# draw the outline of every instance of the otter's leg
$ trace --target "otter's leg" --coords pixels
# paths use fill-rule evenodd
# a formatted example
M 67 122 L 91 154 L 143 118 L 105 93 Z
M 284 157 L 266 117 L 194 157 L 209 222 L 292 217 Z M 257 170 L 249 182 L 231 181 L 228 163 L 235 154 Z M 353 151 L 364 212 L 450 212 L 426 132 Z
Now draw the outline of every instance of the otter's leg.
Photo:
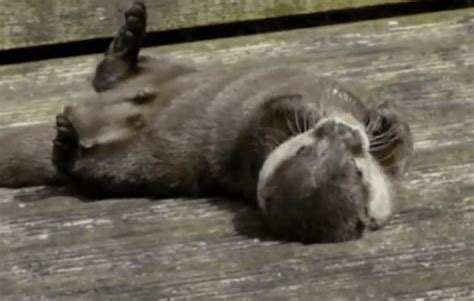
M 1 147 L 0 154 L 0 187 L 21 187 L 43 185 L 61 184 L 57 177 L 55 169 L 51 163 L 51 155 L 52 147 L 51 140 L 54 135 L 54 128 L 52 124 L 46 123 L 47 124 L 30 125 L 0 129 L 0 143 Z
M 63 114 L 59 114 L 56 118 L 56 136 L 53 141 L 52 162 L 59 174 L 64 176 L 68 176 L 70 172 L 73 168 L 76 161 L 79 157 L 81 152 L 81 148 L 79 142 L 77 133 L 70 122 Z
M 388 102 L 384 102 L 371 110 L 367 127 L 367 131 L 370 142 L 370 152 L 377 160 L 387 173 L 394 178 L 398 178 L 405 172 L 408 161 L 413 151 L 413 142 L 410 127 L 401 114 L 394 105 Z
M 159 161 L 154 159 L 148 148 L 141 145 L 139 136 L 121 144 L 96 146 L 87 149 L 81 146 L 78 136 L 71 122 L 64 115 L 58 114 L 56 122 L 57 132 L 53 142 L 52 162 L 59 174 L 66 180 L 68 184 L 82 193 L 95 197 L 105 198 L 110 197 L 124 197 L 157 195 L 162 192 L 159 184 L 161 179 Z
M 139 71 L 137 69 L 138 54 L 145 35 L 147 18 L 145 3 L 139 2 L 135 2 L 133 6 L 125 12 L 125 24 L 122 26 L 106 51 L 103 59 L 96 68 L 93 84 L 95 90 L 99 92 L 112 88 L 115 84 L 132 76 Z

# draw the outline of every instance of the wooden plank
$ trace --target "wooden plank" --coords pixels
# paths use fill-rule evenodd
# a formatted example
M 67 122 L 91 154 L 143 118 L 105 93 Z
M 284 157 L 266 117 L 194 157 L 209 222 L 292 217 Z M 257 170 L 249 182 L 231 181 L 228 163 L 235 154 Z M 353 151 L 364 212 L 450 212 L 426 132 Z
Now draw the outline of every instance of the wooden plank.
M 400 194 L 399 211 L 387 227 L 360 240 L 348 243 L 303 246 L 272 241 L 265 236 L 257 210 L 244 204 L 222 200 L 111 200 L 85 204 L 72 197 L 58 196 L 37 201 L 38 190 L 0 190 L 0 294 L 3 300 L 34 299 L 61 300 L 126 300 L 168 298 L 209 300 L 209 297 L 241 299 L 293 299 L 386 300 L 445 299 L 468 300 L 474 298 L 474 233 L 472 229 L 474 214 L 474 76 L 473 34 L 474 9 L 465 10 L 304 30 L 151 49 L 146 52 L 169 54 L 203 63 L 223 63 L 226 67 L 239 68 L 265 64 L 283 64 L 300 65 L 340 79 L 359 93 L 378 101 L 389 100 L 399 103 L 407 113 L 415 135 L 415 157 Z M 77 58 L 0 67 L 0 94 L 3 98 L 0 124 L 45 120 L 66 101 L 74 101 L 88 85 L 85 80 L 98 56 Z
M 0 0 L 0 19 L 3 23 L 0 33 L 0 50 L 31 46 L 42 45 L 114 36 L 116 28 L 123 23 L 123 13 L 133 1 L 129 0 L 106 0 L 102 1 L 86 0 L 70 0 L 66 2 L 59 0 L 20 0 L 16 1 Z M 409 2 L 414 0 L 320 0 L 316 1 L 306 0 L 268 0 L 250 1 L 246 0 L 234 1 L 202 0 L 146 0 L 149 10 L 149 27 L 151 31 L 159 31 L 241 21 L 254 20 L 275 17 L 328 11 L 346 8 L 356 8 L 381 4 Z

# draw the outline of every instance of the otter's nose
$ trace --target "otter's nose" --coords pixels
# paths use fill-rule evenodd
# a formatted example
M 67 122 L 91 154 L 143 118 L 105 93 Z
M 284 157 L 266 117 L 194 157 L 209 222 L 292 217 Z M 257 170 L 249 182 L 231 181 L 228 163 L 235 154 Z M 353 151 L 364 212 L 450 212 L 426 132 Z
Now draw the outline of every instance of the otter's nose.
M 344 123 L 338 122 L 336 122 L 335 125 L 335 132 L 336 136 L 341 138 L 344 139 L 348 139 L 354 135 L 355 133 L 355 131 L 348 125 Z
M 350 137 L 354 134 L 355 130 L 349 125 L 343 121 L 336 118 L 327 118 L 322 121 L 315 132 L 319 136 L 323 136 L 335 138 L 346 138 Z
M 363 154 L 364 148 L 364 144 L 363 133 L 359 129 L 355 128 L 343 123 L 338 123 L 336 126 L 336 134 L 338 138 L 340 138 L 345 145 L 351 152 L 353 155 L 358 156 Z
M 356 127 L 355 127 L 341 119 L 335 118 L 327 118 L 321 122 L 316 131 L 316 135 L 320 137 L 329 137 L 337 141 L 341 141 L 354 155 L 361 155 L 365 148 L 368 148 L 368 138 L 364 140 L 364 135 L 366 135 L 363 131 Z

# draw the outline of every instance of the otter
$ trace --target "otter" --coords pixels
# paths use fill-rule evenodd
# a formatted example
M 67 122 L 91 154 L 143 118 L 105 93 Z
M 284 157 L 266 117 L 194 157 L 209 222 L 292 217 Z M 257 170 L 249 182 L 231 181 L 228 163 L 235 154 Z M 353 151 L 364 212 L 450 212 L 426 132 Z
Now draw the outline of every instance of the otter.
M 404 173 L 413 150 L 412 136 L 408 124 L 393 105 L 386 102 L 370 108 L 349 91 L 335 81 L 300 68 L 281 67 L 247 70 L 210 70 L 159 56 L 154 58 L 138 55 L 145 36 L 147 17 L 145 3 L 135 2 L 125 14 L 125 23 L 119 30 L 96 69 L 92 84 L 97 94 L 65 108 L 52 123 L 3 129 L 0 133 L 0 187 L 20 187 L 36 185 L 64 185 L 95 198 L 143 196 L 155 198 L 228 196 L 247 200 L 259 207 L 266 224 L 275 238 L 306 243 L 345 241 L 360 238 L 366 230 L 372 231 L 383 227 L 393 212 L 394 185 Z

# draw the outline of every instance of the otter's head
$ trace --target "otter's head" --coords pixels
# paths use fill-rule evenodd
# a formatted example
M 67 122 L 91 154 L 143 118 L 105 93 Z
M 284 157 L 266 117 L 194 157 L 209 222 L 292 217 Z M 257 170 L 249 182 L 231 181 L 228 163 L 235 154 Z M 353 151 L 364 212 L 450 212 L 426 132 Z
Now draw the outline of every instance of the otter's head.
M 275 235 L 285 239 L 309 243 L 316 242 L 335 242 L 355 239 L 361 236 L 365 228 L 374 229 L 383 225 L 391 213 L 391 199 L 390 184 L 383 172 L 369 152 L 369 141 L 362 125 L 347 115 L 341 119 L 332 117 L 323 119 L 315 125 L 312 129 L 290 139 L 274 150 L 267 158 L 260 172 L 257 192 L 259 205 L 269 227 Z

